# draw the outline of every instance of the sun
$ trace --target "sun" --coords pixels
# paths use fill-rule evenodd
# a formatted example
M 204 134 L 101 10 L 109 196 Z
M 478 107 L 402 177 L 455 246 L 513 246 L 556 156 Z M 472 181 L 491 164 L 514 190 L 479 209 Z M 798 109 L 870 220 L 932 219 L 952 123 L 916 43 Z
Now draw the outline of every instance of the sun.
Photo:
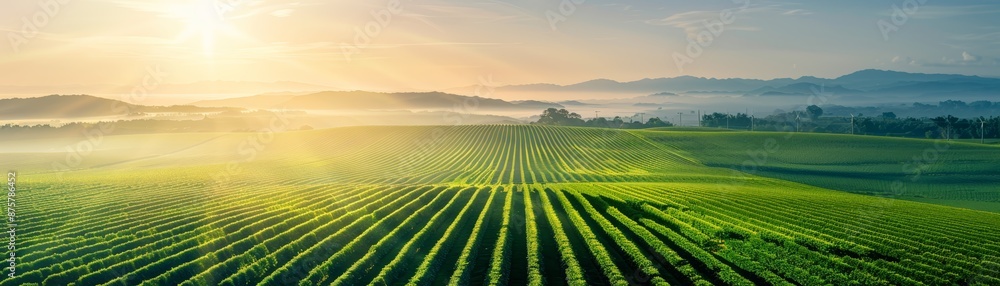
M 213 57 L 215 52 L 215 44 L 217 36 L 221 29 L 225 28 L 226 22 L 225 16 L 228 10 L 222 10 L 216 3 L 219 1 L 211 0 L 202 0 L 198 12 L 193 18 L 190 24 L 195 31 L 200 35 L 202 52 L 205 57 Z
M 225 3 L 227 1 L 211 0 L 197 0 L 193 2 L 183 5 L 181 9 L 184 13 L 178 13 L 181 21 L 185 27 L 179 39 L 184 42 L 189 42 L 196 39 L 196 43 L 200 46 L 201 54 L 206 57 L 214 57 L 216 52 L 217 43 L 220 37 L 227 33 L 231 33 L 233 29 L 232 25 L 228 23 L 227 17 L 232 11 L 232 6 Z
M 186 1 L 169 4 L 169 10 L 168 17 L 176 21 L 181 32 L 173 39 L 172 43 L 183 49 L 183 53 L 195 56 L 200 56 L 209 60 L 218 60 L 222 57 L 232 56 L 242 48 L 255 47 L 260 41 L 252 35 L 254 34 L 239 28 L 245 27 L 247 18 L 253 16 L 256 12 L 252 7 L 254 3 L 249 0 L 188 0 Z

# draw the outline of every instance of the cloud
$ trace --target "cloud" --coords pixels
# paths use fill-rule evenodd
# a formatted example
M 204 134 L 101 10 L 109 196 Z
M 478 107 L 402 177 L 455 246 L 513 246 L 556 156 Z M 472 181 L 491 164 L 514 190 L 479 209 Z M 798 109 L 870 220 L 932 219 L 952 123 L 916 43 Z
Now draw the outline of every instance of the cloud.
M 491 46 L 512 45 L 516 45 L 521 43 L 512 43 L 490 42 L 423 42 L 421 43 L 408 43 L 386 44 L 370 44 L 365 48 L 372 49 L 389 49 L 405 47 L 418 46 Z
M 706 27 L 707 23 L 713 23 L 721 21 L 723 11 L 733 13 L 735 20 L 733 23 L 724 25 L 725 30 L 748 31 L 762 31 L 760 27 L 748 25 L 745 19 L 748 19 L 747 15 L 776 15 L 791 16 L 812 15 L 813 12 L 803 9 L 786 9 L 780 7 L 782 5 L 770 4 L 766 6 L 751 7 L 746 6 L 714 11 L 691 11 L 674 14 L 665 18 L 647 20 L 643 22 L 650 25 L 663 26 L 669 26 L 683 29 L 689 38 L 697 38 L 698 33 L 702 32 Z
M 689 11 L 672 15 L 666 18 L 648 20 L 643 22 L 650 25 L 667 26 L 683 29 L 688 37 L 693 39 L 698 37 L 699 33 L 705 30 L 708 24 L 722 21 L 721 11 Z M 747 25 L 739 26 L 735 22 L 725 25 L 724 30 L 731 30 L 754 31 L 759 31 L 760 27 L 745 26 Z M 746 10 L 741 10 L 745 12 Z
M 995 41 L 1000 40 L 1000 32 L 995 31 L 996 29 L 1000 29 L 1000 27 L 993 26 L 988 28 L 994 30 L 994 32 L 972 33 L 955 35 L 954 39 L 958 40 L 969 41 Z
M 916 19 L 941 19 L 959 17 L 967 17 L 975 15 L 979 15 L 1000 14 L 1000 8 L 996 5 L 975 5 L 953 6 L 933 5 L 921 4 L 914 13 L 907 15 L 910 17 Z M 891 16 L 894 11 L 891 9 L 887 9 L 880 15 L 885 16 Z M 897 6 L 901 9 L 904 7 Z
M 895 64 L 907 64 L 912 66 L 931 67 L 963 67 L 986 66 L 996 66 L 998 62 L 996 58 L 990 58 L 972 54 L 964 50 L 960 55 L 960 58 L 955 57 L 943 56 L 937 60 L 920 60 L 913 58 L 896 56 L 892 58 L 891 62 Z
M 497 2 L 466 3 L 465 5 L 450 4 L 424 4 L 408 6 L 407 13 L 411 13 L 420 15 L 426 18 L 449 19 L 473 19 L 482 22 L 511 21 L 521 21 L 536 18 L 521 7 L 511 4 L 497 1 Z
M 965 51 L 963 51 L 962 54 L 962 60 L 965 62 L 978 62 L 980 59 L 980 57 L 973 55 Z
M 892 58 L 890 62 L 896 64 L 904 64 L 912 66 L 918 66 L 922 65 L 915 59 L 910 57 L 904 57 L 896 56 Z
M 792 9 L 794 10 L 789 10 L 785 12 L 782 13 L 782 15 L 811 15 L 814 13 L 812 12 L 807 10 L 801 9 Z
M 270 13 L 270 15 L 277 17 L 287 17 L 291 15 L 295 10 L 293 9 L 279 9 L 281 10 L 277 10 Z
M 107 0 L 103 2 L 105 2 L 117 6 L 139 12 L 163 12 L 165 8 L 169 7 L 169 3 L 158 2 L 152 1 L 141 1 L 119 0 Z
M 250 17 L 266 13 L 279 17 L 284 17 L 291 14 L 295 7 L 315 6 L 324 4 L 320 1 L 285 0 L 259 1 L 244 0 L 240 1 L 203 1 L 187 2 L 164 0 L 98 0 L 120 7 L 138 12 L 154 14 L 158 17 L 170 19 L 192 19 L 192 13 L 217 13 L 220 18 L 233 19 Z

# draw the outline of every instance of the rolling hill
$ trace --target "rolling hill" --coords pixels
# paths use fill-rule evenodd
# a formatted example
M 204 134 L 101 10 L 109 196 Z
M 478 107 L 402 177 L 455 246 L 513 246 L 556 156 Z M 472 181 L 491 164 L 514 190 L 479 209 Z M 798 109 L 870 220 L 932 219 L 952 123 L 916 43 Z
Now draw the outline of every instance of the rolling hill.
M 199 101 L 191 104 L 198 106 L 232 106 L 256 109 L 271 109 L 278 108 L 320 110 L 386 110 L 409 109 L 457 109 L 506 110 L 539 110 L 551 107 L 562 108 L 560 104 L 537 101 L 525 101 L 509 102 L 497 99 L 478 97 L 473 97 L 437 92 L 384 93 L 360 91 L 329 91 L 300 95 L 281 94 L 277 95 L 262 95 L 227 99 Z
M 805 82 L 801 82 L 775 88 L 776 87 L 767 86 L 750 91 L 743 95 L 748 96 L 806 96 L 823 93 L 827 93 L 847 95 L 863 93 L 863 91 L 845 88 L 839 85 L 828 86 Z
M 855 193 L 937 203 L 996 212 L 1000 212 L 1000 178 L 991 174 L 1000 161 L 1000 148 L 954 141 L 893 138 L 869 136 L 853 136 L 833 134 L 722 131 L 698 132 L 671 132 L 670 128 L 663 131 L 634 131 L 652 140 L 684 150 L 710 149 L 714 152 L 692 152 L 691 156 L 706 165 L 744 171 L 752 171 L 753 174 Z
M 926 149 L 933 142 L 901 139 L 902 150 L 889 150 L 874 139 L 840 135 L 801 139 L 783 139 L 786 134 L 768 133 L 636 131 L 528 125 L 354 127 L 278 133 L 271 138 L 252 133 L 179 134 L 109 136 L 73 170 L 51 170 L 50 163 L 65 156 L 40 143 L 32 149 L 0 153 L 17 175 L 18 216 L 18 276 L 0 278 L 0 285 L 163 285 L 246 285 L 483 284 L 491 282 L 513 284 L 793 285 L 1000 285 L 1000 214 L 882 197 L 849 193 L 869 186 L 846 185 L 841 191 L 801 183 L 822 182 L 809 176 L 850 172 L 851 166 L 873 173 L 863 184 L 879 184 L 896 179 L 890 175 L 897 155 Z M 988 191 L 995 165 L 985 157 L 964 168 L 978 154 L 993 154 L 994 147 L 955 144 L 924 176 L 931 183 L 958 167 Z M 766 153 L 760 169 L 733 170 L 732 162 L 744 162 L 759 149 Z M 799 161 L 810 158 L 825 162 L 814 167 Z M 0 138 L 0 144 L 16 144 L 16 138 Z M 927 189 L 924 194 L 943 194 L 951 191 Z
M 0 99 L 0 119 L 72 118 L 107 116 L 123 116 L 138 113 L 169 112 L 184 112 L 188 113 L 211 112 L 220 112 L 230 110 L 238 110 L 237 108 L 217 107 L 203 107 L 176 105 L 172 106 L 150 106 L 130 104 L 122 101 L 86 95 L 51 95 L 43 97 L 23 98 Z

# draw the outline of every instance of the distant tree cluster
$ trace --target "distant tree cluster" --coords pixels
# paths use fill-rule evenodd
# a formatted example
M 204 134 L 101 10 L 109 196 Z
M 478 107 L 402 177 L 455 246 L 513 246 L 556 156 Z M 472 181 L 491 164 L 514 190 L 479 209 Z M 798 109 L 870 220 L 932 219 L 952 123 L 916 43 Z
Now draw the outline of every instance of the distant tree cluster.
M 740 113 L 734 114 L 736 115 L 715 112 L 710 114 L 703 114 L 702 119 L 701 126 L 710 127 L 715 127 L 735 129 L 751 129 L 751 118 L 748 114 Z M 761 123 L 761 121 L 757 119 L 756 123 Z
M 541 115 L 538 121 L 532 124 L 567 126 L 602 127 L 607 128 L 622 128 L 633 129 L 659 127 L 667 127 L 674 126 L 671 122 L 664 121 L 657 117 L 649 118 L 646 122 L 634 121 L 630 119 L 627 121 L 619 116 L 610 119 L 602 117 L 598 117 L 585 120 L 579 114 L 571 112 L 565 109 L 547 108 Z
M 570 112 L 565 109 L 548 108 L 541 114 L 540 119 L 535 123 L 549 125 L 577 126 L 581 126 L 585 124 L 585 122 L 579 114 Z
M 947 100 L 941 101 L 936 104 L 918 103 L 895 105 L 886 105 L 863 107 L 853 107 L 834 105 L 823 105 L 826 115 L 843 117 L 852 114 L 881 114 L 890 112 L 901 117 L 912 117 L 916 118 L 929 117 L 933 117 L 944 114 L 950 114 L 962 117 L 985 116 L 1000 114 L 1000 102 L 993 102 L 982 100 L 978 101 L 966 102 L 959 100 Z
M 1000 117 L 990 117 L 960 118 L 950 115 L 931 118 L 898 118 L 894 112 L 885 112 L 877 116 L 866 116 L 862 114 L 856 114 L 853 120 L 853 134 L 927 138 L 959 139 L 994 138 L 1000 137 Z M 806 111 L 795 111 L 778 113 L 761 118 L 755 118 L 743 113 L 732 114 L 718 113 L 704 114 L 700 126 L 761 131 L 790 131 L 852 134 L 852 120 L 851 116 L 823 117 L 823 109 L 814 105 L 806 108 Z
M 245 116 L 241 117 L 223 116 L 209 117 L 204 115 L 201 120 L 172 120 L 148 119 L 105 121 L 92 123 L 78 122 L 73 122 L 55 126 L 49 124 L 27 125 L 8 124 L 0 125 L 0 134 L 9 135 L 36 135 L 53 137 L 68 136 L 77 136 L 98 128 L 109 129 L 115 134 L 119 135 L 126 134 L 140 134 L 174 132 L 252 132 L 270 128 L 272 116 L 264 116 L 269 113 L 254 113 L 263 116 Z M 313 128 L 307 125 L 296 125 L 288 127 L 288 129 L 308 130 Z

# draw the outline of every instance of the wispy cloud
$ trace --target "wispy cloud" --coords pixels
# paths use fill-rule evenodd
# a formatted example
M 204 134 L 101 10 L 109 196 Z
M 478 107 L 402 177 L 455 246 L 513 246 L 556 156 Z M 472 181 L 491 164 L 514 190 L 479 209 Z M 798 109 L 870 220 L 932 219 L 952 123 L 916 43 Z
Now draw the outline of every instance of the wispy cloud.
M 471 42 L 427 42 L 425 43 L 408 43 L 386 44 L 371 44 L 365 47 L 367 48 L 376 49 L 387 49 L 408 47 L 417 46 L 489 46 L 510 45 L 514 45 L 519 43 L 493 43 Z
M 270 15 L 277 17 L 287 17 L 291 15 L 295 10 L 293 9 L 279 9 L 281 10 L 276 10 L 271 12 Z
M 815 14 L 812 11 L 804 9 L 789 9 L 784 7 L 788 5 L 777 3 L 765 3 L 756 5 L 749 7 L 738 7 L 721 10 L 708 11 L 704 10 L 692 11 L 677 13 L 665 18 L 646 20 L 645 23 L 650 25 L 669 26 L 683 29 L 689 38 L 696 38 L 697 34 L 704 30 L 709 23 L 721 21 L 723 11 L 732 13 L 736 20 L 733 23 L 724 25 L 726 30 L 741 31 L 761 31 L 762 27 L 746 23 L 745 18 L 764 16 L 764 17 L 775 16 L 802 16 Z
M 782 13 L 780 14 L 785 15 L 810 15 L 815 14 L 812 12 L 807 10 L 801 9 L 792 9 L 794 10 L 789 10 Z
M 926 67 L 975 67 L 996 66 L 998 63 L 997 59 L 978 55 L 965 51 L 957 55 L 947 55 L 943 56 L 939 59 L 925 59 L 919 60 L 915 58 L 896 56 L 889 61 L 893 64 Z
M 961 34 L 955 35 L 954 39 L 961 40 L 967 40 L 971 41 L 984 40 L 1000 40 L 1000 31 L 996 31 L 997 32 L 973 33 Z M 995 27 L 992 29 L 998 29 L 999 27 Z
M 535 18 L 519 7 L 510 4 L 499 2 L 480 2 L 461 5 L 425 4 L 413 5 L 403 13 L 419 15 L 425 19 L 439 19 L 472 20 L 482 23 L 497 22 L 512 22 L 528 20 Z
M 993 5 L 933 5 L 927 4 L 919 6 L 918 10 L 912 13 L 907 13 L 908 17 L 916 19 L 942 19 L 960 17 L 965 17 L 979 15 L 985 15 L 1000 14 L 1000 7 Z M 889 18 L 895 12 L 890 9 L 886 9 L 878 15 Z M 903 7 L 897 6 L 898 8 L 903 9 Z
M 965 62 L 978 62 L 981 58 L 977 56 L 971 54 L 967 52 L 963 51 L 962 56 L 962 61 Z
M 230 4 L 226 1 L 210 1 L 188 2 L 157 0 L 96 0 L 141 13 L 150 13 L 162 18 L 175 19 L 191 19 L 193 13 L 214 13 L 232 19 L 244 18 L 259 15 L 269 14 L 274 16 L 289 15 L 296 8 L 310 6 L 322 5 L 324 2 L 316 1 L 304 2 L 300 0 L 242 1 L 232 1 L 237 4 Z

